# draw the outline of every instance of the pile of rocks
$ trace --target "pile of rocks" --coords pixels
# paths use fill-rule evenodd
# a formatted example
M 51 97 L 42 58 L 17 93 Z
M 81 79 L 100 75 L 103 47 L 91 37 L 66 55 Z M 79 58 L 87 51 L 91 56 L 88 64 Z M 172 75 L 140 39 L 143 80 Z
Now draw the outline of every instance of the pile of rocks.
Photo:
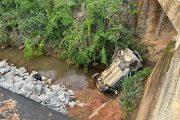
M 18 68 L 16 66 L 12 65 L 9 65 L 5 60 L 0 62 L 0 86 L 13 92 L 16 93 L 20 94 L 42 104 L 51 108 L 55 110 L 64 114 L 67 113 L 67 108 L 65 107 L 69 105 L 69 106 L 73 107 L 78 104 L 77 103 L 75 100 L 74 92 L 71 90 L 66 88 L 63 84 L 51 85 L 48 84 L 44 81 L 49 81 L 46 77 L 42 76 L 43 79 L 42 80 L 38 80 L 32 76 L 38 73 L 36 72 L 28 73 L 26 69 L 24 67 Z

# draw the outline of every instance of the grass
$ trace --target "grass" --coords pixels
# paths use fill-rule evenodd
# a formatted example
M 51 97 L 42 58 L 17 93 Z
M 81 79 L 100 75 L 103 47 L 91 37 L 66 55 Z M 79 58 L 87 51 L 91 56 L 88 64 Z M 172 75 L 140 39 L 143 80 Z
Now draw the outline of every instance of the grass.
M 174 41 L 170 41 L 170 42 L 164 51 L 166 53 L 164 54 L 174 53 L 172 51 L 175 46 L 175 42 Z
M 146 67 L 136 73 L 132 76 L 126 76 L 122 82 L 121 97 L 120 96 L 121 104 L 123 108 L 126 111 L 125 118 L 129 119 L 128 118 L 130 117 L 137 107 L 139 102 L 138 102 L 142 96 L 144 86 L 144 82 L 147 78 L 151 72 L 151 69 Z

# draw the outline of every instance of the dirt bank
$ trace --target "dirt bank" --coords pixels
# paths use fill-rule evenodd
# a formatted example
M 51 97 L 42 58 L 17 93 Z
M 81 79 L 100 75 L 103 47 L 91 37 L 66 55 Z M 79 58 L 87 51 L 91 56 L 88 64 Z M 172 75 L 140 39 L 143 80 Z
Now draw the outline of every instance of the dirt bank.
M 171 39 L 160 38 L 158 39 L 152 39 L 148 38 L 150 39 L 145 39 L 141 40 L 146 46 L 147 44 L 148 55 L 147 60 L 146 62 L 148 66 L 155 67 L 155 66 L 157 62 L 163 54 L 164 49 L 167 47 L 171 40 Z
M 77 106 L 73 108 L 69 108 L 69 115 L 79 120 L 122 120 L 122 112 L 119 103 L 119 99 L 117 98 L 112 98 L 112 96 L 108 95 L 106 95 L 100 92 L 96 89 L 93 90 L 89 89 L 85 89 L 74 92 L 76 97 L 78 97 L 76 98 L 82 102 L 89 104 L 83 107 Z

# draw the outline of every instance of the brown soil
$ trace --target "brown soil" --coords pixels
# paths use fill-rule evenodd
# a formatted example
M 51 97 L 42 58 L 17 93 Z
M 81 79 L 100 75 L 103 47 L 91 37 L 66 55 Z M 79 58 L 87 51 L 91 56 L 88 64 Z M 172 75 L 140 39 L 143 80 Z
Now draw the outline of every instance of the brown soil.
M 77 106 L 73 108 L 69 108 L 69 115 L 79 120 L 121 120 L 122 118 L 122 112 L 119 105 L 119 101 L 118 98 L 116 98 L 112 99 L 109 95 L 106 95 L 100 92 L 96 89 L 92 90 L 88 89 L 86 89 L 82 90 L 76 91 L 75 96 L 76 94 L 77 99 L 81 101 L 82 103 L 86 103 L 89 104 L 82 107 L 78 106 Z
M 16 106 L 16 102 L 14 100 L 10 99 L 10 100 L 5 101 L 0 104 L 0 114 L 4 114 L 5 113 L 9 110 L 11 110 L 15 108 Z
M 16 101 L 11 99 L 10 99 L 6 101 L 4 101 L 1 103 L 0 104 L 0 116 L 1 114 L 4 118 L 5 116 L 5 120 L 20 120 L 19 115 L 15 113 L 11 113 L 12 111 L 16 111 Z

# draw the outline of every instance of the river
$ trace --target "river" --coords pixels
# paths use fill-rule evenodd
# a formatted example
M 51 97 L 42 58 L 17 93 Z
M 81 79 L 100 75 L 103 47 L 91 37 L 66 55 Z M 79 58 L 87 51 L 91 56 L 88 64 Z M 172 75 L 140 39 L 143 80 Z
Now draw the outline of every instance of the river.
M 59 59 L 54 57 L 49 56 L 45 56 L 37 57 L 33 59 L 27 60 L 24 55 L 22 50 L 16 49 L 18 48 L 14 48 L 10 47 L 12 48 L 8 48 L 2 49 L 0 51 L 0 60 L 8 59 L 8 63 L 13 64 L 14 64 L 18 67 L 25 67 L 29 70 L 27 71 L 36 71 L 45 76 L 54 80 L 53 84 L 63 83 L 63 84 L 67 85 L 67 87 L 72 89 L 73 90 L 77 90 L 83 87 L 84 88 L 88 88 L 93 89 L 95 88 L 94 83 L 91 78 L 91 76 L 95 73 L 99 71 L 99 70 L 91 68 L 88 72 L 83 69 L 84 68 L 79 68 L 73 65 L 69 65 L 62 60 Z

